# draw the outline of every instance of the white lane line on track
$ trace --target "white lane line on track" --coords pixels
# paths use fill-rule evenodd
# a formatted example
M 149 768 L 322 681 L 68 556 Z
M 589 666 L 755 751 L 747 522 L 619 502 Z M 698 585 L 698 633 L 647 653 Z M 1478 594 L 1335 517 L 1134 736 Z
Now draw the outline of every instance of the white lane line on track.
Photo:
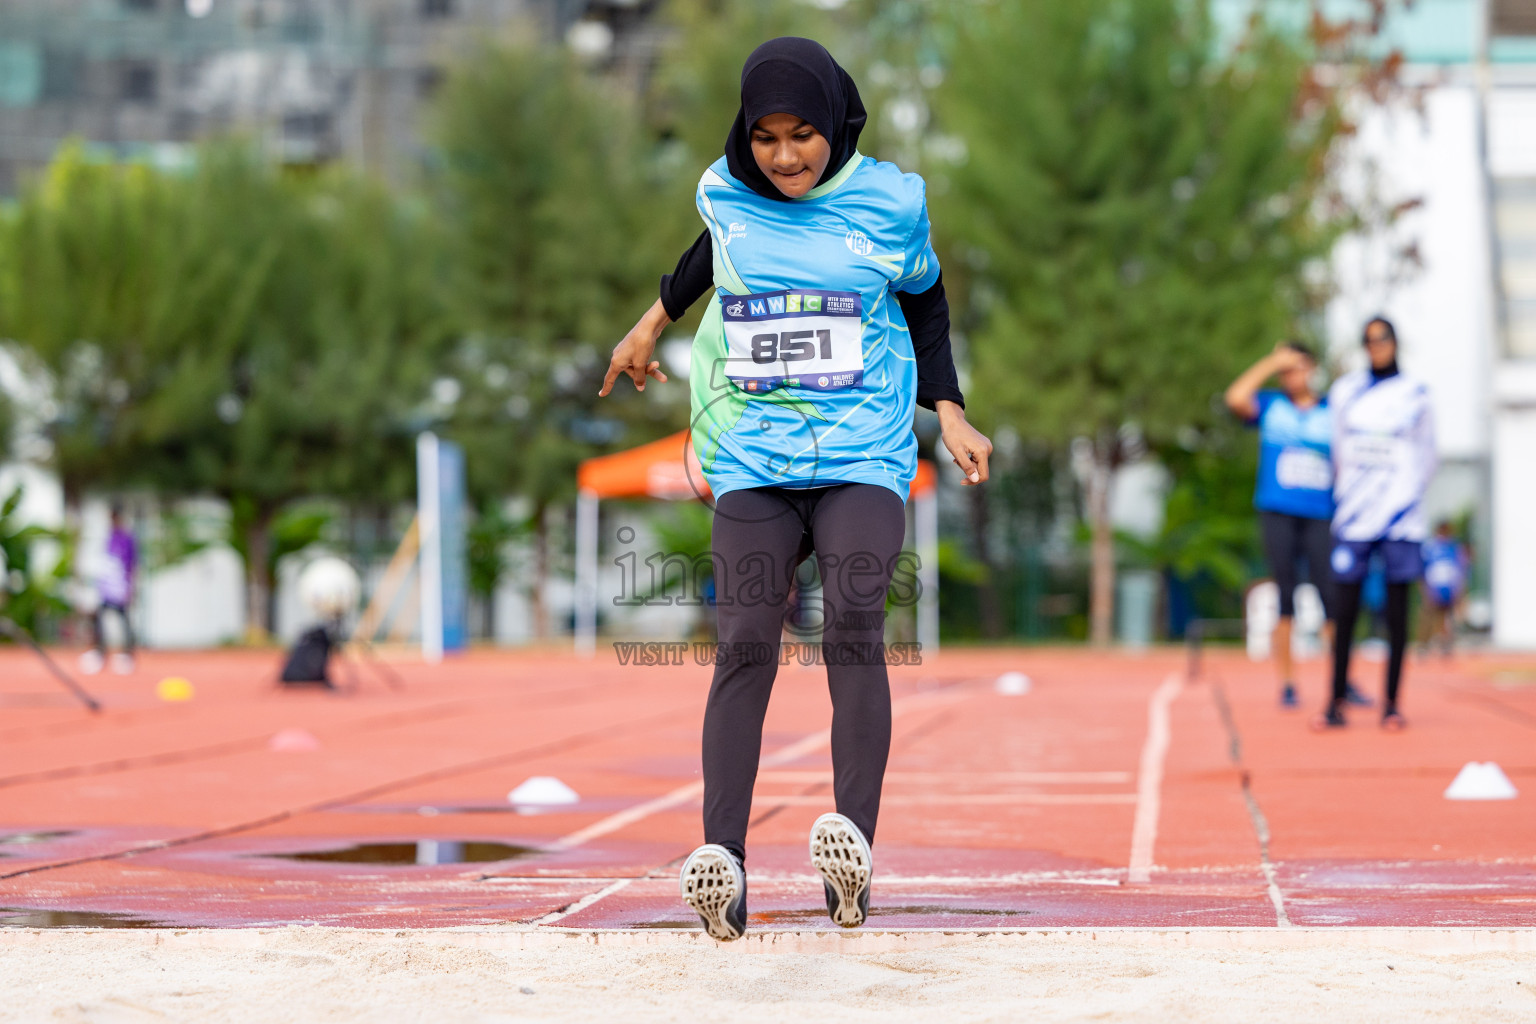
M 884 777 L 886 782 L 931 783 L 951 785 L 958 781 L 974 782 L 1034 784 L 1127 783 L 1133 780 L 1133 773 L 1125 771 L 1049 772 L 987 772 L 983 771 L 917 772 L 888 771 Z M 831 771 L 807 771 L 785 770 L 760 772 L 757 777 L 759 782 L 810 783 L 833 781 Z
M 997 805 L 1078 805 L 1133 804 L 1138 801 L 1138 795 L 1129 793 L 1047 794 L 984 793 L 974 794 L 892 794 L 888 792 L 881 795 L 881 806 L 954 805 L 992 806 Z M 825 794 L 810 795 L 798 794 L 789 795 L 757 794 L 755 798 L 767 803 L 789 806 L 815 806 L 828 802 Z
M 662 796 L 611 815 L 557 840 L 548 849 L 556 851 L 568 850 L 627 827 L 656 813 L 682 805 L 702 795 L 704 783 L 697 781 L 680 787 Z M 829 745 L 830 728 L 806 736 L 760 759 L 760 767 L 774 767 L 787 764 Z M 623 889 L 643 875 L 613 883 L 559 910 L 535 920 L 535 925 L 549 925 L 570 916 Z M 911 711 L 958 701 L 968 696 L 965 692 L 945 691 L 919 694 L 893 701 L 892 720 Z
M 656 798 L 615 813 L 571 833 L 552 843 L 547 849 L 554 851 L 568 850 L 625 828 L 653 815 L 694 801 L 703 794 L 703 781 L 699 780 L 686 784 Z M 808 735 L 763 757 L 760 762 L 760 768 L 772 768 L 789 764 L 830 744 L 830 728 Z M 967 694 L 950 690 L 918 694 L 892 702 L 892 719 L 913 711 L 962 700 Z
M 1016 872 L 998 875 L 880 875 L 880 886 L 918 886 L 926 888 L 953 889 L 964 895 L 980 888 L 999 888 L 1015 886 L 1087 886 L 1117 888 L 1123 885 L 1118 869 L 1100 876 L 1078 877 L 1056 872 Z M 622 878 L 559 876 L 492 876 L 480 880 L 480 884 L 511 887 L 523 883 L 549 884 L 558 883 L 569 886 L 595 885 L 601 887 L 564 908 L 544 917 L 557 919 L 566 917 L 636 882 L 663 882 L 669 885 L 677 884 L 677 873 L 670 870 L 660 874 L 655 870 L 645 875 Z M 787 885 L 799 886 L 819 881 L 820 875 L 812 873 L 771 872 L 753 872 L 751 884 L 764 886 Z M 545 923 L 543 917 L 532 923 Z
M 1183 688 L 1183 675 L 1176 673 L 1169 675 L 1153 693 L 1148 703 L 1148 729 L 1140 763 L 1129 865 L 1128 883 L 1134 884 L 1150 882 L 1160 811 L 1161 790 L 1167 753 L 1170 742 L 1170 705 Z
M 637 880 L 636 878 L 625 878 L 614 882 L 558 910 L 545 915 L 531 922 L 535 925 L 545 925 L 553 923 L 580 912 L 600 900 L 621 890 Z

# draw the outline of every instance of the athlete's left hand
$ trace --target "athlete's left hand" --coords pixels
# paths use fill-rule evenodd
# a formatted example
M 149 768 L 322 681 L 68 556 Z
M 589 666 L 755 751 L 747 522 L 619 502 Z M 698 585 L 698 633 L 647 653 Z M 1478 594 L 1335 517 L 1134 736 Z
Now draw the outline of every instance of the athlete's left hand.
M 953 402 L 940 401 L 936 403 L 941 429 L 941 441 L 965 476 L 962 486 L 973 486 L 987 481 L 989 477 L 988 460 L 993 450 L 991 441 L 967 422 L 962 405 Z

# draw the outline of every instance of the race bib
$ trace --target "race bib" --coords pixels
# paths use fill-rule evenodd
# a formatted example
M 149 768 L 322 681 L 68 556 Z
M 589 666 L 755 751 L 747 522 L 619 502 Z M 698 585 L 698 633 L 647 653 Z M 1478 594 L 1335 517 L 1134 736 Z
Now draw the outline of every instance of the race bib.
M 1288 447 L 1281 451 L 1276 463 L 1276 480 L 1282 488 L 1294 490 L 1328 491 L 1332 486 L 1332 470 L 1329 461 L 1313 450 L 1299 447 Z
M 1347 436 L 1344 443 L 1346 454 L 1349 460 L 1360 467 L 1374 469 L 1378 468 L 1389 469 L 1399 464 L 1400 458 L 1399 452 L 1405 442 L 1401 439 L 1390 435 L 1355 433 Z
M 815 290 L 790 290 L 746 295 L 721 295 L 727 354 L 725 376 L 743 391 L 761 393 L 783 387 L 830 391 L 855 387 L 862 383 L 862 305 L 859 293 Z
M 1459 587 L 1462 581 L 1462 574 L 1459 566 L 1454 562 L 1447 560 L 1440 560 L 1430 563 L 1425 572 L 1425 579 L 1432 586 L 1444 589 L 1453 589 Z

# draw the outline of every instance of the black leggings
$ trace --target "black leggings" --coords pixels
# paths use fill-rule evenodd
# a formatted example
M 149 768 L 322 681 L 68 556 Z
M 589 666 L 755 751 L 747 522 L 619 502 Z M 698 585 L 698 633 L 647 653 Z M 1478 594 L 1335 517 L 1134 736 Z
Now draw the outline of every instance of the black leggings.
M 894 492 L 876 485 L 848 484 L 810 489 L 760 488 L 731 491 L 718 500 L 713 527 L 719 642 L 716 666 L 705 712 L 702 751 L 705 841 L 722 845 L 744 861 L 752 795 L 760 756 L 763 723 L 778 665 L 790 589 L 796 568 L 814 549 L 822 581 L 821 651 L 826 664 L 833 711 L 831 743 L 836 808 L 873 840 L 891 737 L 891 703 L 882 641 L 886 594 L 905 533 L 904 504 Z
M 1333 574 L 1329 563 L 1332 547 L 1331 526 L 1328 520 L 1312 519 L 1264 510 L 1260 510 L 1260 519 L 1263 544 L 1272 575 L 1279 590 L 1280 615 L 1285 618 L 1294 617 L 1294 594 L 1298 581 L 1298 563 L 1305 561 L 1309 579 L 1318 590 L 1327 618 L 1333 619 L 1334 603 Z
M 1361 604 L 1362 583 L 1337 583 L 1332 695 L 1332 703 L 1341 707 L 1347 695 L 1348 672 L 1354 633 Z M 1384 711 L 1396 710 L 1403 663 L 1408 641 L 1409 583 L 1388 583 L 1386 590 L 1386 617 L 1389 645 Z

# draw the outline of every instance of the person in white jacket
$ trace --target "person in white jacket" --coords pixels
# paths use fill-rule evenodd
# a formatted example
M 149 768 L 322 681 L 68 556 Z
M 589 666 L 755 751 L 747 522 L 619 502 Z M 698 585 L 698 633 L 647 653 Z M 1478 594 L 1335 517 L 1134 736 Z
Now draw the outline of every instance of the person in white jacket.
M 1407 641 L 1410 586 L 1422 575 L 1422 545 L 1430 533 L 1421 502 L 1437 465 L 1434 423 L 1428 388 L 1423 382 L 1398 370 L 1396 329 L 1385 318 L 1375 317 L 1366 324 L 1362 338 L 1370 361 L 1367 368 L 1345 375 L 1330 389 L 1329 404 L 1333 411 L 1334 513 L 1331 564 L 1335 577 L 1336 622 L 1331 701 L 1316 723 L 1321 727 L 1343 727 L 1352 639 L 1360 607 L 1362 586 L 1373 555 L 1381 557 L 1387 581 L 1386 618 L 1390 645 L 1381 726 L 1395 730 L 1407 724 L 1397 707 Z

